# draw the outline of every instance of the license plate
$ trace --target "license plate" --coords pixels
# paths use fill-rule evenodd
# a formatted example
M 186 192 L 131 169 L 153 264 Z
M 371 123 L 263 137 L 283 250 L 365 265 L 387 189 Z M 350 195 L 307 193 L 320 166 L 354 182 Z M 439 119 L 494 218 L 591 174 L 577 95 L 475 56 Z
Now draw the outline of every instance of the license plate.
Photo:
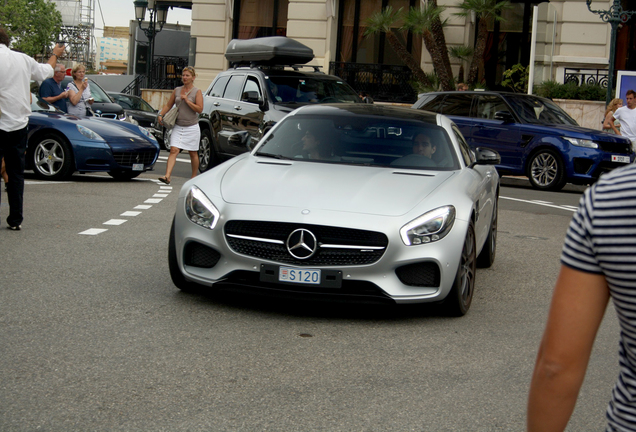
M 626 163 L 630 163 L 630 158 L 629 156 L 625 156 L 613 155 L 611 157 L 611 161 L 613 162 Z
M 284 267 L 279 267 L 279 281 L 283 282 L 287 282 L 305 284 L 320 284 L 321 278 L 321 270 L 317 269 L 303 269 Z
M 132 169 L 134 171 L 143 171 L 144 169 L 144 164 L 133 164 Z

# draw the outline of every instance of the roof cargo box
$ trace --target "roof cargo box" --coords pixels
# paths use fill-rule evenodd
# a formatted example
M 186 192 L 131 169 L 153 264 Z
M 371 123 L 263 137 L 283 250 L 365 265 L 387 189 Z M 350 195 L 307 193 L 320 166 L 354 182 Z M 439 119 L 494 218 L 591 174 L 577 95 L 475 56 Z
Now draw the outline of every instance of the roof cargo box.
M 313 50 L 297 41 L 283 36 L 273 36 L 251 39 L 233 39 L 228 45 L 225 56 L 230 63 L 256 63 L 274 65 L 281 65 L 304 64 L 314 59 Z

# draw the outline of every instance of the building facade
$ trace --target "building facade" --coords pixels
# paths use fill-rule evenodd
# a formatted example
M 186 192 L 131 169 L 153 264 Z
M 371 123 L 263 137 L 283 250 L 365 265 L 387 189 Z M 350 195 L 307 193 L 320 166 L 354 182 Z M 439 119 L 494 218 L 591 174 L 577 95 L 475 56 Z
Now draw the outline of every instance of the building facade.
M 363 65 L 358 70 L 376 65 L 401 66 L 400 61 L 383 35 L 364 36 L 366 20 L 372 14 L 387 6 L 406 9 L 420 6 L 421 0 L 191 0 L 191 4 L 192 16 L 190 49 L 195 51 L 195 64 L 198 74 L 197 85 L 205 89 L 220 71 L 227 69 L 228 65 L 223 53 L 231 39 L 281 35 L 293 38 L 313 49 L 316 58 L 309 64 L 322 66 L 323 70 L 328 71 L 341 63 L 348 65 Z M 535 69 L 535 83 L 551 80 L 563 82 L 567 79 L 566 72 L 578 71 L 587 82 L 592 75 L 599 81 L 607 71 L 610 52 L 610 26 L 590 11 L 583 0 L 555 0 L 548 2 L 514 1 L 503 14 L 504 20 L 488 22 L 489 32 L 484 70 L 480 71 L 480 80 L 490 88 L 497 85 L 504 70 L 518 63 L 528 65 L 533 53 Z M 446 20 L 445 33 L 448 47 L 459 45 L 474 46 L 477 22 L 474 16 L 457 16 L 459 0 L 438 0 L 438 5 L 445 7 L 441 21 Z M 634 18 L 622 25 L 618 32 L 616 70 L 636 70 L 636 44 Z M 421 63 L 425 72 L 433 72 L 433 66 L 420 36 L 400 31 L 396 26 L 395 33 L 403 44 Z M 623 9 L 636 10 L 636 0 L 624 0 Z M 610 3 L 594 1 L 592 9 L 609 9 Z M 456 77 L 461 64 L 460 60 L 451 58 L 453 72 Z M 536 38 L 534 54 L 531 50 L 533 31 Z M 533 16 L 537 14 L 536 29 L 533 28 Z M 464 61 L 464 69 L 468 69 L 468 63 Z

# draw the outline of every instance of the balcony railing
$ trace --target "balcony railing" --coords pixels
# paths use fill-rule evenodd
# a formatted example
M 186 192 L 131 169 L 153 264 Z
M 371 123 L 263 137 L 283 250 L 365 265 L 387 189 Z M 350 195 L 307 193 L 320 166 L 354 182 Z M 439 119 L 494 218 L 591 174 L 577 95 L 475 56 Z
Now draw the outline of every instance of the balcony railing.
M 575 83 L 579 86 L 584 84 L 593 85 L 599 85 L 604 88 L 607 88 L 608 82 L 608 70 L 588 69 L 584 69 L 564 68 L 564 83 Z
M 401 103 L 414 103 L 417 98 L 417 94 L 410 84 L 413 79 L 411 71 L 406 66 L 396 65 L 373 64 L 341 62 L 330 62 L 329 69 L 330 74 L 338 76 L 344 80 L 358 92 L 364 91 L 377 101 Z

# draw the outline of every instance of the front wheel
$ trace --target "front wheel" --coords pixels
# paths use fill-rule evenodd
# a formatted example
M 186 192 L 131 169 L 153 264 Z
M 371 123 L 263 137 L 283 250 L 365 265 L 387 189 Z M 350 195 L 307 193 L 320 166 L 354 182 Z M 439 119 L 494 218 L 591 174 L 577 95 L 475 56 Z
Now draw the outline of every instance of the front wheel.
M 566 185 L 565 171 L 563 163 L 559 155 L 553 150 L 547 149 L 543 149 L 534 154 L 531 159 L 528 168 L 528 175 L 531 185 L 535 188 L 541 190 L 557 191 L 562 189 Z
M 37 142 L 33 143 L 34 149 L 31 154 L 34 173 L 39 179 L 58 180 L 62 180 L 71 176 L 74 171 L 74 159 L 71 146 L 63 137 L 55 133 L 50 133 L 41 137 Z
M 496 250 L 497 231 L 498 213 L 498 198 L 495 198 L 493 206 L 493 214 L 487 239 L 480 253 L 477 258 L 477 266 L 481 268 L 487 268 L 491 267 L 495 260 Z
M 199 292 L 202 288 L 202 285 L 187 281 L 181 272 L 178 264 L 176 247 L 175 234 L 175 219 L 173 218 L 169 239 L 168 256 L 169 272 L 172 280 L 175 286 L 184 292 L 193 293 Z
M 170 151 L 171 146 L 170 143 L 170 138 L 172 133 L 172 129 L 168 129 L 164 128 L 163 135 L 163 142 L 164 148 L 168 151 Z
M 460 261 L 452 288 L 444 302 L 447 311 L 449 315 L 458 317 L 466 314 L 471 305 L 474 292 L 476 268 L 476 254 L 474 224 L 471 219 L 466 235 L 465 241 L 462 250 Z

